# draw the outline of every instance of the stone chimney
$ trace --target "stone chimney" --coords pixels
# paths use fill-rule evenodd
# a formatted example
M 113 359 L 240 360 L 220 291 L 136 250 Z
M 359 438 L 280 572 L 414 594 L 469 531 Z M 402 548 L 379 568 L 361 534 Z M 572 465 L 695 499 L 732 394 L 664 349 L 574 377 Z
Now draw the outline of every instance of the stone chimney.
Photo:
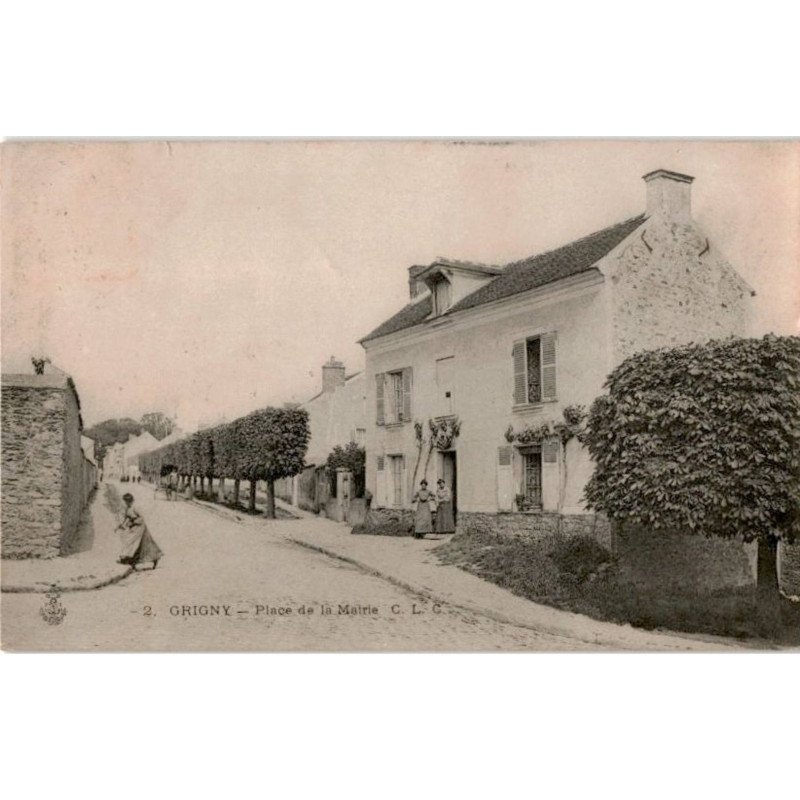
M 341 362 L 337 361 L 332 354 L 329 362 L 325 363 L 322 367 L 322 392 L 333 392 L 338 387 L 344 385 L 345 381 L 345 365 Z
M 677 222 L 689 222 L 691 218 L 691 184 L 695 178 L 691 176 L 662 169 L 659 169 L 642 176 L 647 185 L 647 199 L 646 212 L 649 217 L 657 217 L 668 218 Z

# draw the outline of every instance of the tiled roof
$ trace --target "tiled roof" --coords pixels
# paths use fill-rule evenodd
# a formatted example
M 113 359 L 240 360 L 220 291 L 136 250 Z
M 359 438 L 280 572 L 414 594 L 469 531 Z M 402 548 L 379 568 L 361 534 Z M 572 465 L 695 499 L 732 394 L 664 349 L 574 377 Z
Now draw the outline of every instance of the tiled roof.
M 432 313 L 432 299 L 430 295 L 426 295 L 425 297 L 414 303 L 407 305 L 399 312 L 387 320 L 362 339 L 362 342 L 376 338 L 408 328 L 412 327 L 423 322 Z
M 567 245 L 507 265 L 499 275 L 458 302 L 446 313 L 449 314 L 495 301 L 575 275 L 590 269 L 645 221 L 645 215 L 640 215 L 577 240 Z M 432 299 L 429 295 L 420 301 L 410 304 L 375 329 L 361 340 L 363 342 L 418 325 L 425 321 L 432 312 Z

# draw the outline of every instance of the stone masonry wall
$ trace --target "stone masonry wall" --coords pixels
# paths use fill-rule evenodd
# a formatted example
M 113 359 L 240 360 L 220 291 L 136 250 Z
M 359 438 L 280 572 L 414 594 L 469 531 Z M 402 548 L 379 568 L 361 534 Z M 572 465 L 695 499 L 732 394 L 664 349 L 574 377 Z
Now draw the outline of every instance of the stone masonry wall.
M 649 528 L 615 524 L 612 533 L 613 551 L 617 559 L 622 579 L 642 588 L 679 592 L 704 592 L 744 586 L 753 586 L 755 582 L 757 545 L 753 543 L 746 545 L 740 541 L 692 535 L 674 531 L 656 531 Z
M 58 555 L 61 547 L 62 527 L 62 489 L 65 412 L 65 390 L 56 388 L 2 387 L 2 556 L 6 558 L 49 557 Z
M 677 222 L 668 218 L 655 217 L 635 232 L 627 246 L 609 258 L 612 291 L 614 364 L 619 363 L 637 351 L 704 341 L 736 335 L 746 335 L 750 294 L 750 289 L 692 221 Z
M 476 534 L 484 533 L 535 538 L 558 534 L 568 537 L 578 535 L 589 536 L 608 548 L 611 544 L 611 533 L 608 521 L 603 515 L 583 514 L 562 515 L 543 513 L 499 513 L 495 514 L 471 512 L 458 512 L 457 533 Z
M 779 547 L 779 572 L 781 589 L 785 594 L 795 597 L 800 597 L 800 541 L 793 545 L 789 545 L 781 543 Z
M 74 393 L 68 389 L 62 393 L 64 397 L 63 450 L 63 462 L 61 492 L 62 527 L 61 553 L 67 553 L 72 551 L 84 503 L 84 457 L 81 445 L 81 432 L 78 406 Z

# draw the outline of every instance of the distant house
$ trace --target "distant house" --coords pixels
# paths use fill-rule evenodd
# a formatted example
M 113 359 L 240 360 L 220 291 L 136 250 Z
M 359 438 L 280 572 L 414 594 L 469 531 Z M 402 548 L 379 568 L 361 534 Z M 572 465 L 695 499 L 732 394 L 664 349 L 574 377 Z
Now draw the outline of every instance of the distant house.
M 2 554 L 3 558 L 50 557 L 69 552 L 73 544 L 82 512 L 96 482 L 96 465 L 84 452 L 79 399 L 72 378 L 54 367 L 49 367 L 44 374 L 2 374 Z
M 591 405 L 613 367 L 639 350 L 746 334 L 751 290 L 692 218 L 690 200 L 692 177 L 661 169 L 645 175 L 647 211 L 560 247 L 502 267 L 447 259 L 409 269 L 410 303 L 361 340 L 366 355 L 367 433 L 367 483 L 376 507 L 409 509 L 415 480 L 444 478 L 454 493 L 459 529 L 539 534 L 551 531 L 587 532 L 609 540 L 608 522 L 585 511 L 581 492 L 593 469 L 588 452 L 574 439 L 564 446 L 557 436 L 536 433 L 564 421 L 565 408 Z M 437 428 L 436 444 L 428 461 L 426 446 L 420 460 L 418 430 L 428 442 L 431 423 Z M 453 436 L 456 419 L 461 425 L 457 436 Z
M 338 445 L 345 446 L 352 441 L 365 447 L 366 435 L 366 396 L 364 374 L 360 372 L 347 375 L 344 364 L 331 356 L 330 360 L 322 366 L 322 384 L 320 392 L 300 406 L 309 412 L 310 443 L 306 458 L 306 469 L 301 475 L 279 482 L 275 490 L 282 499 L 308 509 L 317 510 L 328 501 L 328 480 L 323 468 L 331 451 Z
M 103 464 L 103 472 L 106 479 L 135 478 L 139 475 L 138 458 L 140 454 L 158 448 L 162 444 L 148 431 L 143 431 L 139 436 L 130 436 L 126 442 L 119 442 L 107 448 Z

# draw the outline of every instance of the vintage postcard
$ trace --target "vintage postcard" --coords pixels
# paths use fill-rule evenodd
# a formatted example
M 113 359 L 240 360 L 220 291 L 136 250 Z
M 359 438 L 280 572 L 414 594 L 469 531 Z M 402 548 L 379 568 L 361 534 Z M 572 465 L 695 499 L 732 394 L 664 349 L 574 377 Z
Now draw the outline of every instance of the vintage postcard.
M 800 649 L 800 144 L 788 141 L 15 141 L 2 144 L 2 251 L 2 649 L 10 651 L 391 651 L 784 651 Z

